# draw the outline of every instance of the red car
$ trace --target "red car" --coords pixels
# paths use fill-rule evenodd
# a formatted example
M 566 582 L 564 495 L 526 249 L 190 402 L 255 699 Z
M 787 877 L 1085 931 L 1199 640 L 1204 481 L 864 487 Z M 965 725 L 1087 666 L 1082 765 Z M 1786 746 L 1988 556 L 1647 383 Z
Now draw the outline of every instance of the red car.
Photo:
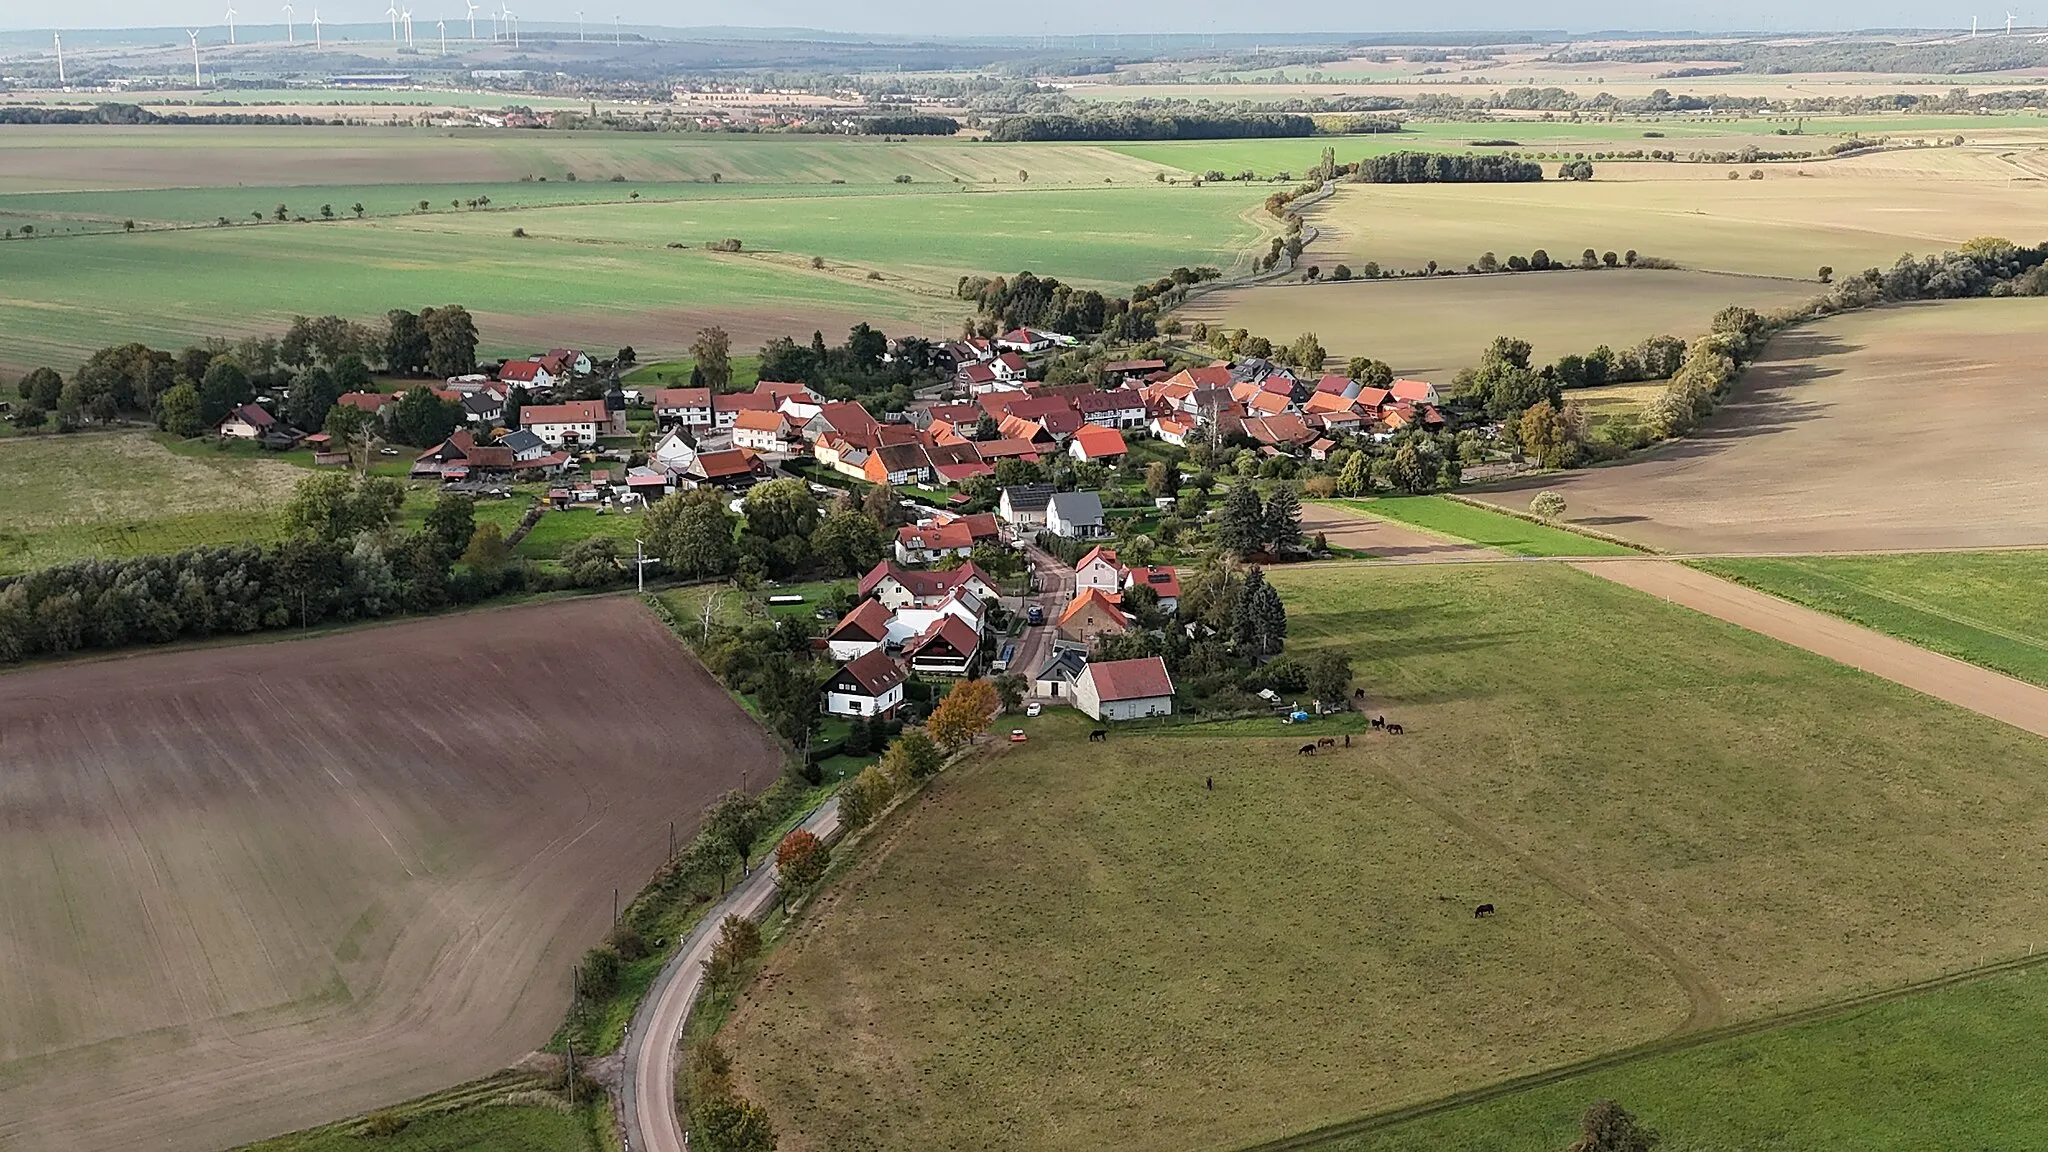
M 1013 729 L 1009 737 L 1010 742 L 1025 742 L 1027 737 L 1024 729 Z

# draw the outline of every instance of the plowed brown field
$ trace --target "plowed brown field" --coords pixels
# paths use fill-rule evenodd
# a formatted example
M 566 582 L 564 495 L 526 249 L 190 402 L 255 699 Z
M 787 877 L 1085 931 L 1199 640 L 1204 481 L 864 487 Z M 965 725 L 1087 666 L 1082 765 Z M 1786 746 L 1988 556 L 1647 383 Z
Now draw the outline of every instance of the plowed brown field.
M 609 925 L 613 886 L 636 891 L 665 855 L 671 818 L 687 833 L 705 804 L 749 769 L 755 782 L 773 778 L 779 748 L 637 603 L 611 598 L 500 610 L 291 642 L 84 663 L 0 676 L 0 1149 L 214 1149 L 354 1113 L 496 1070 L 545 1041 L 565 1009 L 570 965 Z

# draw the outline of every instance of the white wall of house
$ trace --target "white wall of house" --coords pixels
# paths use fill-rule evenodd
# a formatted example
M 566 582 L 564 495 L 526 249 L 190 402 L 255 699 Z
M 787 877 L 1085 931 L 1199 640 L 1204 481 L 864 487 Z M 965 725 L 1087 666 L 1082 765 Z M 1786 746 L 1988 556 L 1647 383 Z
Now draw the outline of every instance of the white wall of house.
M 1075 682 L 1073 698 L 1077 709 L 1097 720 L 1127 720 L 1155 716 L 1171 715 L 1173 711 L 1173 698 L 1168 696 L 1104 702 L 1097 696 L 1093 679 L 1085 673 Z
M 904 696 L 904 686 L 900 682 L 878 697 L 870 697 L 862 694 L 828 691 L 826 698 L 826 711 L 832 715 L 855 716 L 871 716 L 885 714 L 902 703 Z
M 732 442 L 735 447 L 749 448 L 761 452 L 780 451 L 785 445 L 779 430 L 744 429 L 735 427 L 732 434 Z
M 526 427 L 545 443 L 557 447 L 567 444 L 595 444 L 599 434 L 599 425 L 595 422 L 579 422 L 575 423 L 537 423 Z
M 848 662 L 881 646 L 880 641 L 855 639 L 828 640 L 828 648 L 834 659 L 842 663 Z
M 1076 569 L 1076 594 L 1092 587 L 1108 594 L 1120 594 L 1122 575 L 1116 566 L 1104 558 L 1098 556 L 1084 566 Z

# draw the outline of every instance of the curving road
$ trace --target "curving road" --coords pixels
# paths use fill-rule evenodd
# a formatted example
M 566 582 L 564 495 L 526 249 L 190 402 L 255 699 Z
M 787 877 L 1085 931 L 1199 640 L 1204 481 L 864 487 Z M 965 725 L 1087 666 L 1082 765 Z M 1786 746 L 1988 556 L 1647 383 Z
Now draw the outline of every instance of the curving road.
M 737 885 L 720 904 L 709 910 L 663 969 L 633 1017 L 625 1042 L 621 1092 L 627 1152 L 685 1152 L 686 1146 L 674 1089 L 681 1034 L 702 988 L 704 965 L 710 958 L 721 922 L 730 914 L 757 920 L 775 900 L 778 891 L 774 866 L 765 864 Z M 838 835 L 837 797 L 823 805 L 800 826 L 828 842 Z

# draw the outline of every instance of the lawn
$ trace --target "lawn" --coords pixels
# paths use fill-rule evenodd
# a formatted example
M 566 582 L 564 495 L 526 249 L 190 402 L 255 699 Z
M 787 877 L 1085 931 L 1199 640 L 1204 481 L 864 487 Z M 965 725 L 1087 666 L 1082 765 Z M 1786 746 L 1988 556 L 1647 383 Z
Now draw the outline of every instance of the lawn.
M 2044 595 L 2040 574 L 2046 553 L 2027 551 L 2003 552 L 1717 560 L 1695 561 L 1697 567 L 1920 645 L 2036 684 L 2048 685 L 2048 595 Z
M 1514 555 L 1536 557 L 1637 555 L 1636 551 L 1620 545 L 1442 497 L 1426 496 L 1334 501 L 1346 508 L 1448 537 L 1467 541 Z
M 1233 1146 L 1410 1104 L 1695 1028 L 1768 1017 L 2039 949 L 2040 870 L 2012 865 L 2048 824 L 2048 746 L 1803 652 L 1553 564 L 1290 567 L 1270 574 L 1288 603 L 1291 652 L 1345 648 L 1372 707 L 1408 729 L 1305 760 L 1288 735 L 1113 732 L 1106 747 L 1080 741 L 1086 722 L 1062 709 L 1023 723 L 1033 737 L 946 779 L 834 888 L 735 1015 L 727 1034 L 750 1092 L 767 1102 L 790 1148 L 1114 1146 L 1135 1149 Z M 1501 912 L 1475 924 L 1476 902 Z
M 1867 1152 L 1921 1152 L 1928 1149 L 2010 1149 L 2039 1146 L 2048 1121 L 2037 1087 L 2048 1074 L 2048 1052 L 2036 1039 L 2048 1025 L 2048 973 L 2036 970 L 1918 995 L 1841 1016 L 1649 1058 L 1363 1135 L 1313 1145 L 1318 1152 L 1553 1152 L 1576 1139 L 1578 1113 L 1595 1099 L 1617 1099 L 1665 1135 L 1665 1147 L 1693 1152 L 1814 1152 L 1841 1148 Z
M 409 1121 L 395 1136 L 374 1139 L 360 1134 L 361 1123 L 330 1127 L 262 1142 L 248 1147 L 242 1152 L 352 1152 L 367 1145 L 393 1152 L 602 1152 L 590 1117 L 543 1105 L 479 1106 L 452 1112 L 423 1114 Z
M 0 442 L 0 573 L 18 572 L 91 556 L 121 556 L 170 553 L 193 546 L 269 540 L 276 536 L 276 512 L 306 471 L 276 459 L 256 459 L 232 453 L 175 453 L 146 433 L 124 432 L 70 436 L 13 437 Z

